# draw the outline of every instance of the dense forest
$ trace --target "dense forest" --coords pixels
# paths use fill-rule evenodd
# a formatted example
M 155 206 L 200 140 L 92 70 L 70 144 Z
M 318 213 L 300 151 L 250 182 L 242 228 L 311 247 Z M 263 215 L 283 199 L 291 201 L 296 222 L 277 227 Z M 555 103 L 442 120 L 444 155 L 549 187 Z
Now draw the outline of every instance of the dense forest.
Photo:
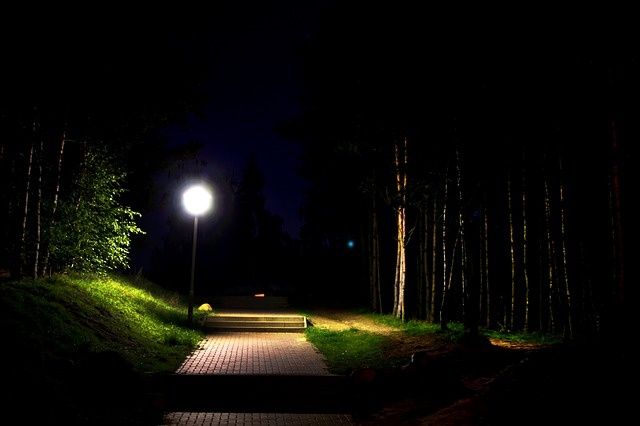
M 338 2 L 328 7 L 313 37 L 297 46 L 303 65 L 303 114 L 276 129 L 281 135 L 304 144 L 306 149 L 300 173 L 310 183 L 299 241 L 282 232 L 282 219 L 265 210 L 262 174 L 251 157 L 240 181 L 217 182 L 232 211 L 200 239 L 198 273 L 203 282 L 216 282 L 218 292 L 242 285 L 280 289 L 304 300 L 366 304 L 374 312 L 439 323 L 462 321 L 471 334 L 483 326 L 506 330 L 561 333 L 569 340 L 589 342 L 622 334 L 630 322 L 626 284 L 636 276 L 629 267 L 630 193 L 635 171 L 629 145 L 638 138 L 638 52 L 633 43 L 638 34 L 622 11 L 585 10 L 581 18 L 534 12 L 505 19 L 499 11 L 418 10 L 401 2 L 393 6 Z M 127 269 L 131 245 L 143 231 L 135 219 L 149 210 L 154 178 L 159 171 L 180 180 L 190 164 L 203 174 L 208 166 L 197 162 L 198 143 L 172 149 L 160 133 L 166 126 L 182 123 L 188 114 L 197 114 L 208 97 L 201 84 L 209 75 L 212 58 L 196 49 L 211 22 L 169 27 L 160 23 L 143 31 L 133 21 L 88 48 L 77 42 L 78 26 L 30 26 L 3 35 L 6 64 L 0 95 L 1 267 L 16 276 L 38 277 L 57 273 Z M 175 216 L 166 225 L 173 230 L 155 255 L 151 278 L 183 292 L 191 253 L 191 226 Z M 87 20 L 84 34 L 97 30 Z
M 342 239 L 358 237 L 365 278 L 361 285 L 372 311 L 437 322 L 461 321 L 472 334 L 480 325 L 497 329 L 560 333 L 570 341 L 591 342 L 621 331 L 630 319 L 624 284 L 635 274 L 626 267 L 631 183 L 634 179 L 630 143 L 638 138 L 638 70 L 637 32 L 623 13 L 595 7 L 579 16 L 533 12 L 508 18 L 498 11 L 446 9 L 420 13 L 412 6 L 362 7 L 358 1 L 353 7 L 343 5 L 326 16 L 315 39 L 300 49 L 305 62 L 304 118 L 286 125 L 283 132 L 308 144 L 303 173 L 312 183 L 306 214 L 305 245 L 329 241 L 339 247 Z

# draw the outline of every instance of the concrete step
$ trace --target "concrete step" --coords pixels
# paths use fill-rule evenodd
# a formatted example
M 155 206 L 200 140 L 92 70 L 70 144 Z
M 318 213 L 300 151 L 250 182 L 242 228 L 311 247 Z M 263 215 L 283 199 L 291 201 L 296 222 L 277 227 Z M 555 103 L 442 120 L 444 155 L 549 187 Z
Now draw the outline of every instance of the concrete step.
M 306 316 L 298 315 L 272 314 L 257 314 L 215 314 L 207 316 L 204 322 L 204 326 L 211 331 L 236 331 L 259 332 L 304 332 L 307 326 Z

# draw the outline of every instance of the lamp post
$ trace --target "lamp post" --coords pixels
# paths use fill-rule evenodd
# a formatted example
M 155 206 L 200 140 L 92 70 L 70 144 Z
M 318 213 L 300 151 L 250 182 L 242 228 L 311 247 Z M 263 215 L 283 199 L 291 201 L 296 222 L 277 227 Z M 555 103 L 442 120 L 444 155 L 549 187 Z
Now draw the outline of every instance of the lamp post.
M 213 201 L 213 197 L 209 189 L 203 185 L 199 184 L 190 187 L 185 190 L 183 194 L 183 205 L 187 212 L 194 216 L 193 239 L 192 254 L 191 273 L 190 286 L 188 300 L 188 323 L 191 325 L 193 321 L 194 290 L 195 265 L 197 238 L 198 217 L 206 212 L 211 208 Z

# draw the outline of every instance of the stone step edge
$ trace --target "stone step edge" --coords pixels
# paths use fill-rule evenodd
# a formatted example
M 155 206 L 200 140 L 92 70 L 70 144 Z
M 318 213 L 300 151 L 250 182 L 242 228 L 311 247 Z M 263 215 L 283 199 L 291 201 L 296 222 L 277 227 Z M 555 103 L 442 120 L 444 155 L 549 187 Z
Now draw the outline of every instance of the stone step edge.
M 205 321 L 212 322 L 239 321 L 242 322 L 304 322 L 306 321 L 305 317 L 256 317 L 224 316 L 208 316 Z

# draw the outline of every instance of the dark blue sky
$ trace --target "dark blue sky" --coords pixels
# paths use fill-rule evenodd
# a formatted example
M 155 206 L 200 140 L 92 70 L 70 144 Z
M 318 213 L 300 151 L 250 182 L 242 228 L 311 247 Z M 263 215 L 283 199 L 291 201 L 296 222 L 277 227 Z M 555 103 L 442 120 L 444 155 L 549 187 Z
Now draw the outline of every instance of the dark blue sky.
M 210 48 L 217 57 L 210 83 L 212 99 L 207 109 L 205 121 L 194 120 L 190 122 L 191 134 L 182 135 L 185 139 L 194 138 L 202 140 L 206 146 L 202 156 L 218 174 L 240 176 L 248 156 L 252 151 L 257 154 L 258 164 L 265 177 L 266 209 L 285 219 L 285 230 L 294 238 L 298 238 L 300 223 L 298 215 L 305 183 L 294 171 L 300 164 L 301 145 L 275 136 L 274 128 L 279 122 L 288 120 L 299 114 L 298 96 L 303 92 L 299 83 L 300 62 L 294 51 L 293 44 L 312 35 L 319 10 L 326 1 L 286 1 L 268 2 L 251 0 L 226 2 L 222 17 L 212 30 Z
M 207 162 L 210 174 L 214 176 L 232 176 L 240 178 L 249 155 L 255 152 L 259 168 L 264 173 L 265 183 L 266 210 L 284 219 L 284 229 L 293 238 L 298 238 L 301 224 L 299 212 L 306 183 L 294 170 L 301 165 L 299 157 L 303 150 L 300 144 L 280 138 L 274 132 L 275 126 L 300 114 L 298 98 L 302 93 L 299 77 L 301 65 L 293 46 L 313 35 L 316 21 L 327 0 L 300 1 L 296 0 L 272 1 L 245 0 L 221 2 L 224 6 L 216 11 L 209 28 L 203 29 L 207 34 L 206 48 L 216 57 L 207 88 L 212 94 L 204 119 L 190 119 L 187 133 L 169 132 L 172 144 L 181 144 L 189 140 L 198 140 L 204 143 L 201 159 Z M 161 245 L 167 210 L 144 214 L 140 226 L 147 232 L 143 249 L 137 248 L 132 257 L 132 267 L 145 263 L 152 249 Z M 213 203 L 218 215 L 225 214 L 223 205 Z

